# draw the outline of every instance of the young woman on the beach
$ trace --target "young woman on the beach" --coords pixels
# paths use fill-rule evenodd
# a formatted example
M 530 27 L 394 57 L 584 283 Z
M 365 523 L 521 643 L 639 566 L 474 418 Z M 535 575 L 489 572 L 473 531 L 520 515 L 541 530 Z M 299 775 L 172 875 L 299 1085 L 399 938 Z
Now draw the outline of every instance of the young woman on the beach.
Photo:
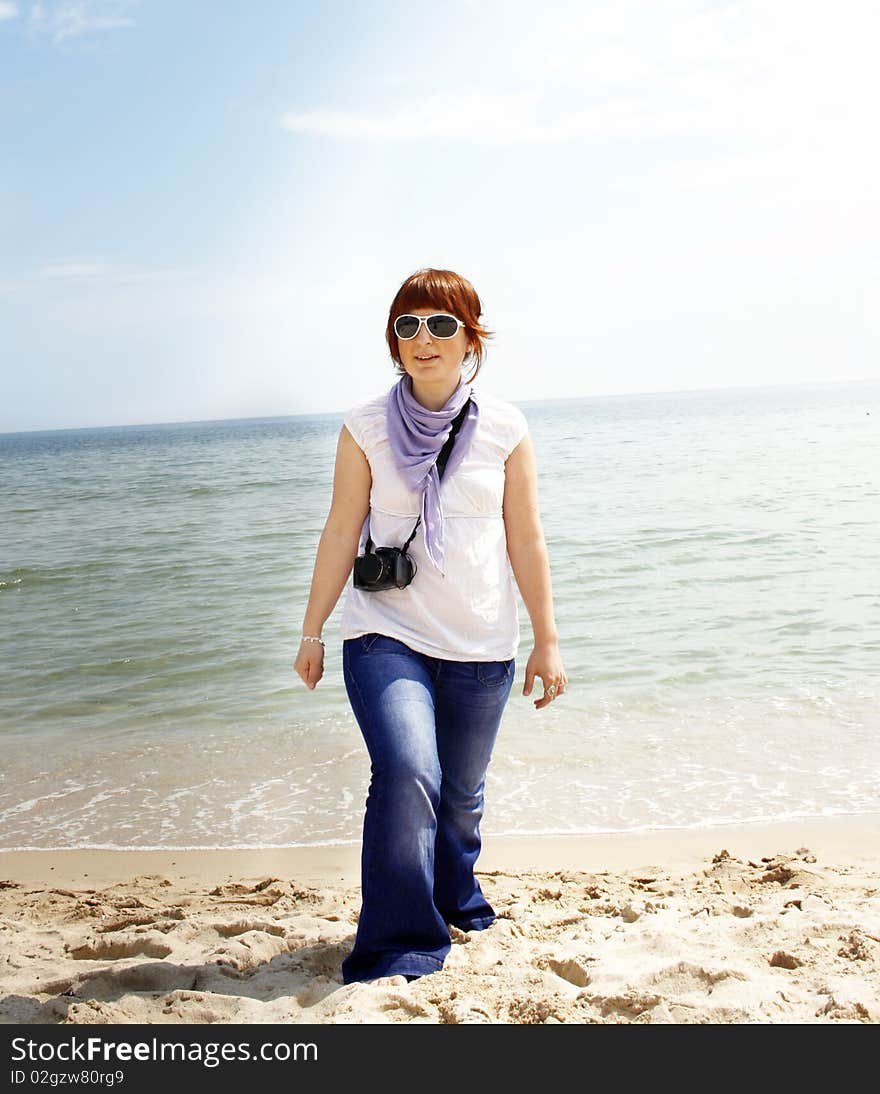
M 486 352 L 479 297 L 470 282 L 448 270 L 423 269 L 406 279 L 392 303 L 385 335 L 399 378 L 387 392 L 347 411 L 338 441 L 331 508 L 319 542 L 295 670 L 312 690 L 324 674 L 324 644 L 320 635 L 355 564 L 355 579 L 348 590 L 342 620 L 344 683 L 372 762 L 362 846 L 362 903 L 354 949 L 342 964 L 343 980 L 401 984 L 440 969 L 451 946 L 449 923 L 465 931 L 487 928 L 496 917 L 473 873 L 479 851 L 485 777 L 502 714 L 513 683 L 519 632 L 513 574 L 530 616 L 535 641 L 525 669 L 523 695 L 530 695 L 536 675 L 543 681 L 543 695 L 533 703 L 540 710 L 565 692 L 566 679 L 554 619 L 549 561 L 539 515 L 534 454 L 525 416 L 516 407 L 471 387 Z M 415 574 L 392 556 L 384 572 L 376 562 L 375 547 L 405 547 L 415 565 Z M 369 563 L 386 586 L 389 566 L 397 565 L 397 585 L 370 588 Z

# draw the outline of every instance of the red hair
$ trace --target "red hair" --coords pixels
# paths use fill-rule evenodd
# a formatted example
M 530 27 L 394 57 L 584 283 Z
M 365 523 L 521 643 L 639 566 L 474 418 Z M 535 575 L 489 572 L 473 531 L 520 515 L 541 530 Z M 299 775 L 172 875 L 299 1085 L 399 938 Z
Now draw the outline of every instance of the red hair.
M 464 323 L 469 348 L 464 360 L 475 362 L 475 369 L 467 382 L 473 381 L 480 369 L 486 352 L 485 339 L 493 337 L 492 332 L 484 328 L 479 322 L 482 311 L 480 298 L 469 281 L 450 270 L 423 268 L 410 275 L 400 287 L 391 304 L 386 331 L 386 339 L 399 376 L 406 374 L 399 355 L 398 341 L 394 328 L 395 319 L 415 308 L 433 307 L 454 315 Z

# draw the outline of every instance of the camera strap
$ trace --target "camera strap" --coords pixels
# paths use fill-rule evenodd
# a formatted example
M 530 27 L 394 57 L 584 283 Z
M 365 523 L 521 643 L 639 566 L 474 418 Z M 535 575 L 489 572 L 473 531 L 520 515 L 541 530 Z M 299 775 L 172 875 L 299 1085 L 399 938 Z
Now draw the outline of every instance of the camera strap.
M 442 479 L 443 474 L 457 434 L 467 413 L 470 403 L 470 396 L 458 414 L 453 421 L 449 436 L 440 451 L 436 461 L 438 476 Z M 420 513 L 412 532 L 400 550 L 405 553 L 416 534 L 421 518 Z M 373 542 L 369 533 L 365 545 L 365 554 L 373 551 Z

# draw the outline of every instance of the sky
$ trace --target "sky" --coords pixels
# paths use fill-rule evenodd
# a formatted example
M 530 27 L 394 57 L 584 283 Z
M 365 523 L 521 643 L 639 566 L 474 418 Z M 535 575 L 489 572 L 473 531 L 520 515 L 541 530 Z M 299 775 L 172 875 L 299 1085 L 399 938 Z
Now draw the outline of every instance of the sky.
M 482 300 L 484 324 L 495 332 L 477 384 L 511 401 L 775 384 L 821 383 L 880 378 L 880 146 L 876 134 L 880 8 L 859 0 L 614 0 L 610 2 L 327 0 L 0 0 L 0 431 L 337 412 L 388 389 L 396 378 L 383 336 L 391 300 L 404 278 L 425 265 L 453 269 L 471 281 Z

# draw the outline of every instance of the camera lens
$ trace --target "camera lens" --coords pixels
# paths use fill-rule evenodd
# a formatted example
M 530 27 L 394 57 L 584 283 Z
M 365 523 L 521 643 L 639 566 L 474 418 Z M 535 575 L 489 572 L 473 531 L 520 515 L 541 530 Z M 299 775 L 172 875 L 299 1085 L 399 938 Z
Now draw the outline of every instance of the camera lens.
M 360 577 L 366 583 L 371 584 L 377 582 L 382 575 L 384 567 L 381 559 L 376 554 L 370 553 L 358 560 L 360 563 Z

